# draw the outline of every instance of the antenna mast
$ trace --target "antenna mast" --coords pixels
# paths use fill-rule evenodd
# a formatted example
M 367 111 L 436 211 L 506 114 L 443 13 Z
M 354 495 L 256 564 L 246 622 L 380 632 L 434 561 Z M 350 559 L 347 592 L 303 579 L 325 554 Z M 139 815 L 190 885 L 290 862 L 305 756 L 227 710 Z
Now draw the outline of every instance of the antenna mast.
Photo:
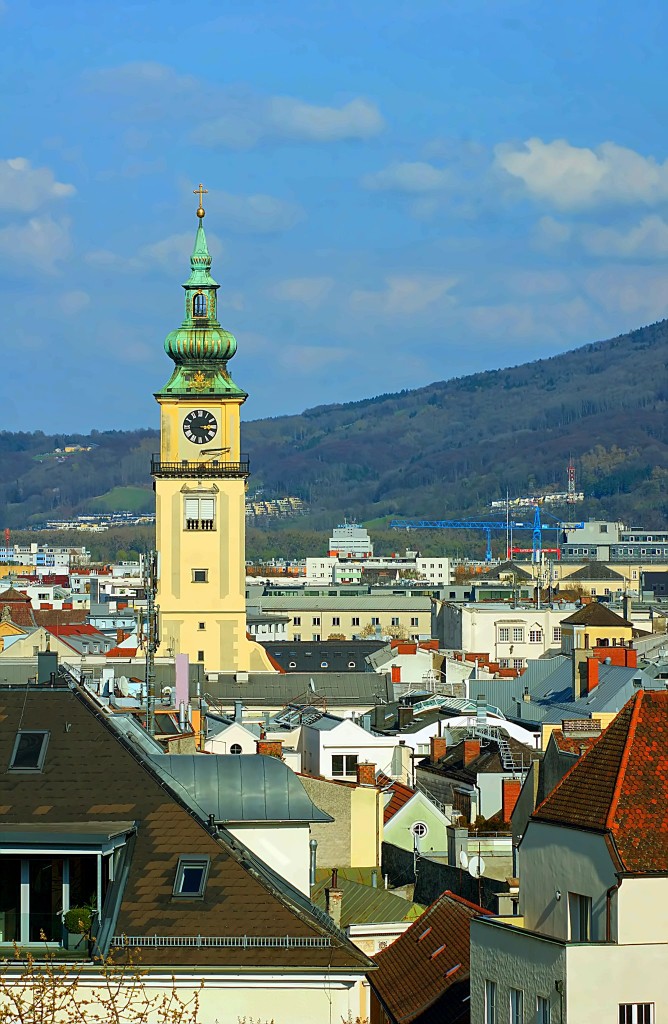
M 569 456 L 569 461 L 567 469 L 567 496 L 566 500 L 568 504 L 575 504 L 575 467 L 572 456 Z
M 158 613 L 159 609 L 155 602 L 157 589 L 157 556 L 155 551 L 150 551 L 147 556 L 144 565 L 143 580 L 146 598 L 145 659 L 146 724 L 149 735 L 155 735 L 155 653 L 159 645 Z

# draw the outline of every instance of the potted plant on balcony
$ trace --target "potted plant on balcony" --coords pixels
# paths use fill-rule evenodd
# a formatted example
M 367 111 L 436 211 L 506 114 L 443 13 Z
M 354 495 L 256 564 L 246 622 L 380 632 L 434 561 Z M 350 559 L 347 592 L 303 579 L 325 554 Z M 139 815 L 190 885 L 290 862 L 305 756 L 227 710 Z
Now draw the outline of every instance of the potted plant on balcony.
M 83 942 L 89 940 L 91 936 L 91 931 L 94 913 L 94 908 L 89 906 L 71 908 L 63 916 L 63 921 L 67 939 L 66 948 L 70 950 L 75 950 L 79 948 Z

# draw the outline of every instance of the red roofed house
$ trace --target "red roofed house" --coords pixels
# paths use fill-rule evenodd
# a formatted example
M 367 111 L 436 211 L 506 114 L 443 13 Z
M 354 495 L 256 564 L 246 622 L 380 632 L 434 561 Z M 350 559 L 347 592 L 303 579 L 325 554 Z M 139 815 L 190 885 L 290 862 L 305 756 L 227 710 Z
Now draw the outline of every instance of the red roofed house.
M 371 1024 L 469 1024 L 469 968 L 470 947 L 469 934 L 472 920 L 489 912 L 446 890 L 397 940 L 373 957 L 378 968 L 368 975 L 371 992 Z
M 590 745 L 531 815 L 519 846 L 520 883 L 520 916 L 478 919 L 471 926 L 471 1019 L 474 1024 L 495 1024 L 510 1019 L 511 1024 L 528 1021 L 582 1024 L 605 1020 L 622 1024 L 658 1024 L 668 1018 L 668 709 L 668 691 L 639 691 L 595 742 Z

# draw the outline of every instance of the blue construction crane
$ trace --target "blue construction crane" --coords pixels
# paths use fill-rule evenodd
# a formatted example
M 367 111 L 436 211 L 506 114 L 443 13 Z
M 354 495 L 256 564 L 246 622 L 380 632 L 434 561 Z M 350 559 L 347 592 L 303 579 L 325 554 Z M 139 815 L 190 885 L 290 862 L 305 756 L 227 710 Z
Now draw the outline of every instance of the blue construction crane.
M 523 522 L 500 520 L 493 521 L 487 520 L 442 520 L 438 521 L 422 520 L 394 520 L 390 522 L 390 529 L 430 529 L 434 530 L 453 529 L 481 530 L 485 533 L 486 543 L 485 561 L 492 562 L 491 535 L 493 531 L 520 530 L 532 530 L 532 563 L 540 562 L 543 530 L 561 530 L 565 526 L 557 518 L 547 513 L 556 523 L 544 525 L 541 521 L 541 511 L 540 506 L 536 504 L 533 522 Z M 569 528 L 581 527 L 585 524 L 568 524 Z

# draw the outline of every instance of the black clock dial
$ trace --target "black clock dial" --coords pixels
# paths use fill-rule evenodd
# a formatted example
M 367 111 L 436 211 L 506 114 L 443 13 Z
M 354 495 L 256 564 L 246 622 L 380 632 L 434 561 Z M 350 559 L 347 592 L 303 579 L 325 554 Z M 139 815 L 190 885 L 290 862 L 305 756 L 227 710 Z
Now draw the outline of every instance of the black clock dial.
M 213 439 L 217 432 L 217 421 L 211 412 L 203 409 L 197 409 L 188 413 L 184 419 L 183 426 L 183 430 L 187 439 L 193 443 L 198 444 L 203 444 Z

